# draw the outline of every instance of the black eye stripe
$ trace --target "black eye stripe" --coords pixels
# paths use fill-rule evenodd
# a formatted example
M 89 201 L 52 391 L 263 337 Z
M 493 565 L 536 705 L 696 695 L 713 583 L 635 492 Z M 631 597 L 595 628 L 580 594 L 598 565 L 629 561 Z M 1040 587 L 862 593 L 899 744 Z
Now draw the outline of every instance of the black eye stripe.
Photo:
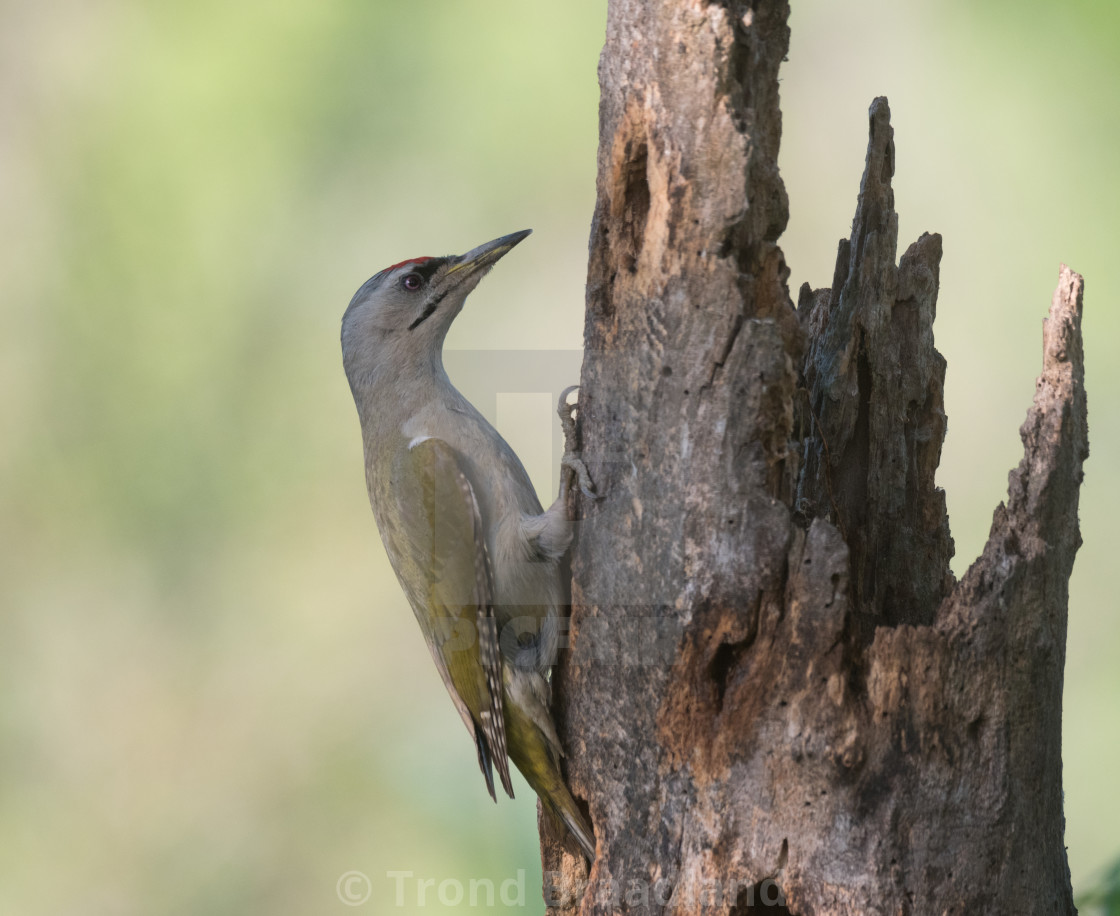
M 426 261 L 418 264 L 409 265 L 410 269 L 408 272 L 418 274 L 423 278 L 425 282 L 429 281 L 431 278 L 447 260 L 446 258 L 431 258 Z
M 421 262 L 409 262 L 406 267 L 410 268 L 405 272 L 418 274 L 427 282 L 450 258 L 444 257 L 428 258 Z M 405 266 L 401 264 L 383 270 L 371 277 L 359 290 L 357 295 L 366 294 L 385 285 L 387 278 L 397 270 Z

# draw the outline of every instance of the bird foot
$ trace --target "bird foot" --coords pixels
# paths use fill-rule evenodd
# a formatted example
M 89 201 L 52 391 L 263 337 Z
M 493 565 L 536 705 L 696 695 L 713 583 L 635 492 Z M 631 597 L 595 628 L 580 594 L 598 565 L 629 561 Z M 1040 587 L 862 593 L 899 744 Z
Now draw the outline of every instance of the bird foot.
M 578 483 L 581 492 L 588 498 L 594 500 L 601 498 L 595 490 L 594 484 L 581 457 L 579 449 L 579 433 L 575 415 L 578 411 L 578 403 L 569 403 L 568 398 L 571 393 L 579 388 L 579 385 L 572 385 L 563 390 L 560 396 L 557 408 L 564 435 L 565 449 L 561 464 L 564 471 L 561 482 L 561 497 L 565 496 L 574 480 Z

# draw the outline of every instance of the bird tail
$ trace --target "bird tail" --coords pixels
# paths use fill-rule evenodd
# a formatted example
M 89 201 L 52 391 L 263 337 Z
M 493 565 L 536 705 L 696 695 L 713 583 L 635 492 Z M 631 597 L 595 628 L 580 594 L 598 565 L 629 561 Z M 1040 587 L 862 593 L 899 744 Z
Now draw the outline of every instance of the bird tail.
M 547 795 L 538 791 L 545 809 L 562 822 L 577 841 L 589 862 L 593 862 L 595 858 L 595 843 L 591 829 L 563 781 L 558 778 L 553 792 Z
M 590 862 L 595 859 L 595 842 L 592 830 L 564 781 L 558 762 L 558 742 L 546 708 L 527 693 L 521 693 L 523 702 L 507 702 L 504 708 L 508 740 L 508 754 L 549 812 L 563 823 L 579 844 Z M 538 721 L 546 722 L 552 735 L 546 735 Z

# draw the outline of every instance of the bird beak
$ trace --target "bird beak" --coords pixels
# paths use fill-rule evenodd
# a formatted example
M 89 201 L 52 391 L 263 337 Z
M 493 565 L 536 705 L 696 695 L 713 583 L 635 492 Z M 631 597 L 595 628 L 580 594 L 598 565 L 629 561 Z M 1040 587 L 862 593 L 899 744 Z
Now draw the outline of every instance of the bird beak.
M 532 230 L 523 230 L 496 239 L 479 246 L 455 259 L 445 275 L 450 276 L 455 273 L 464 278 L 477 272 L 484 272 L 522 240 L 531 234 Z

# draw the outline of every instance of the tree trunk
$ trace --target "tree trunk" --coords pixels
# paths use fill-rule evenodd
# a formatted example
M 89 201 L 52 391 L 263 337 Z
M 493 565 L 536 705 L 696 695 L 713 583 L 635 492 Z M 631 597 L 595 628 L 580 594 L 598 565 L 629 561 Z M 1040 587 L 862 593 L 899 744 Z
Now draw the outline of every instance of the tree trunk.
M 932 338 L 941 243 L 925 234 L 896 262 L 893 135 L 884 98 L 871 105 L 868 155 L 850 240 L 841 242 L 831 289 L 803 290 L 794 309 L 778 239 L 787 221 L 787 197 L 776 165 L 781 126 L 776 75 L 788 48 L 787 4 L 779 0 L 610 0 L 603 56 L 597 203 L 592 231 L 580 411 L 583 456 L 603 500 L 583 500 L 573 562 L 571 651 L 556 676 L 557 710 L 572 789 L 588 806 L 599 849 L 590 873 L 544 825 L 545 892 L 554 913 L 897 913 L 1072 913 L 1073 908 L 1063 840 L 1060 735 L 1068 578 L 1078 544 L 1077 494 L 1088 447 L 1080 329 L 1082 279 L 1063 267 L 1045 333 L 1043 371 L 1022 434 L 1025 452 L 982 555 L 959 583 L 948 569 L 952 548 L 943 494 L 933 483 L 945 429 L 942 394 L 945 365 Z

